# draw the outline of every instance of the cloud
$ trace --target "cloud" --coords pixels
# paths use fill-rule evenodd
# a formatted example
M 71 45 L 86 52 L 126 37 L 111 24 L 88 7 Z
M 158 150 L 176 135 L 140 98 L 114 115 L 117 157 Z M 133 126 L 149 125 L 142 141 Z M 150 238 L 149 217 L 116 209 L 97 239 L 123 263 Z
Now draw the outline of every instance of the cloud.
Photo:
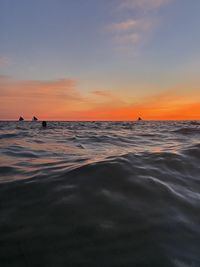
M 89 97 L 90 105 L 91 107 L 91 102 L 94 103 L 93 107 L 101 107 L 105 105 L 111 107 L 115 107 L 116 105 L 120 106 L 125 104 L 126 102 L 122 96 L 120 91 L 106 90 L 96 90 L 91 92 L 92 94 L 90 98 Z
M 49 81 L 27 80 L 16 80 L 11 77 L 7 76 L 0 76 L 0 95 L 1 97 L 12 96 L 18 98 L 18 97 L 29 98 L 35 98 L 39 99 L 40 97 L 43 98 L 49 99 L 52 97 L 67 97 L 74 98 L 75 94 L 73 89 L 76 83 L 74 80 L 68 79 L 62 79 Z
M 124 17 L 124 19 L 119 21 L 118 19 L 114 22 L 107 26 L 107 30 L 111 33 L 112 39 L 114 43 L 117 48 L 126 48 L 136 50 L 139 46 L 139 44 L 145 43 L 149 37 L 154 31 L 158 24 L 159 19 L 157 13 L 154 12 L 154 10 L 159 10 L 163 5 L 168 3 L 173 0 L 121 0 L 119 5 L 116 6 L 116 10 L 117 8 L 119 12 L 116 13 L 120 16 L 118 17 Z
M 95 90 L 97 91 L 92 91 L 92 95 L 93 94 L 97 96 L 104 97 L 109 97 L 113 94 L 108 90 Z
M 88 108 L 80 112 L 78 109 L 76 112 L 76 116 L 81 120 L 134 120 L 140 116 L 147 120 L 166 120 L 175 119 L 173 120 L 182 119 L 200 119 L 200 94 L 197 90 L 198 86 L 194 86 L 192 84 L 188 85 L 179 85 L 175 87 L 157 94 L 151 95 L 151 94 L 141 97 L 134 97 L 134 94 L 123 91 L 99 90 L 93 91 L 92 93 L 95 97 L 90 98 L 88 102 Z M 191 96 L 191 91 L 193 93 Z
M 159 8 L 163 5 L 168 3 L 170 1 L 168 0 L 122 0 L 120 6 L 120 7 L 124 8 L 133 9 L 140 9 L 144 10 L 151 9 L 155 9 Z
M 155 21 L 151 20 L 144 19 L 138 20 L 129 19 L 122 22 L 112 24 L 108 27 L 112 34 L 112 38 L 114 42 L 114 43 L 117 47 L 132 48 L 136 48 L 137 45 L 142 43 L 147 37 L 150 33 L 155 25 Z
M 173 120 L 196 119 L 196 120 L 200 119 L 200 94 L 194 98 L 192 98 L 187 95 L 182 95 L 172 90 L 168 90 L 160 94 L 139 99 L 134 103 L 127 103 L 120 100 L 119 99 L 119 103 L 116 98 L 114 102 L 111 95 L 110 100 L 107 97 L 107 102 L 101 103 L 100 107 L 97 105 L 90 109 L 86 111 L 81 112 L 79 115 L 81 119 L 94 120 L 136 120 L 140 115 L 143 119 L 150 120 Z
M 45 81 L 37 80 L 17 80 L 11 77 L 7 76 L 0 76 L 0 113 L 2 117 L 4 113 L 10 118 L 15 118 L 21 114 L 30 118 L 34 114 L 40 116 L 54 116 L 54 114 L 58 114 L 60 109 L 62 109 L 62 111 L 65 106 L 65 115 L 67 108 L 72 110 L 76 105 L 77 101 L 81 107 L 82 98 L 80 94 L 76 88 L 77 81 L 72 79 L 62 79 Z
M 142 32 L 146 31 L 148 30 L 150 26 L 147 21 L 143 20 L 127 19 L 127 20 L 115 23 L 110 24 L 107 28 L 108 31 L 112 33 L 112 38 L 115 44 L 119 48 L 125 48 L 131 46 L 133 47 L 142 41 L 143 35 L 142 37 Z
M 200 119 L 200 93 L 198 84 L 179 85 L 171 89 L 155 95 L 137 96 L 135 92 L 131 90 L 112 90 L 110 89 L 94 90 L 82 96 L 77 87 L 77 81 L 73 79 L 62 79 L 45 81 L 35 80 L 17 80 L 8 76 L 0 76 L 0 119 L 16 119 L 21 115 L 30 120 L 34 114 L 41 119 L 53 120 L 133 120 L 140 116 L 146 119 Z M 152 92 L 150 84 L 149 87 L 149 92 Z M 154 87 L 154 93 L 157 88 Z
M 140 35 L 137 33 L 133 33 L 129 34 L 119 35 L 115 37 L 115 42 L 119 45 L 124 46 L 122 47 L 126 46 L 138 44 L 141 40 L 141 35 Z
M 143 28 L 145 24 L 144 25 L 144 21 L 131 19 L 128 19 L 128 20 L 117 23 L 112 23 L 108 28 L 109 30 L 114 32 L 127 31 L 136 29 L 141 28 Z
M 150 30 L 152 26 L 152 22 L 145 21 L 144 19 L 140 20 L 129 19 L 118 23 L 112 23 L 112 24 L 108 26 L 108 30 L 112 32 L 113 36 L 114 43 L 121 47 L 125 47 L 131 45 L 133 46 L 140 43 L 144 37 L 145 33 L 149 31 Z

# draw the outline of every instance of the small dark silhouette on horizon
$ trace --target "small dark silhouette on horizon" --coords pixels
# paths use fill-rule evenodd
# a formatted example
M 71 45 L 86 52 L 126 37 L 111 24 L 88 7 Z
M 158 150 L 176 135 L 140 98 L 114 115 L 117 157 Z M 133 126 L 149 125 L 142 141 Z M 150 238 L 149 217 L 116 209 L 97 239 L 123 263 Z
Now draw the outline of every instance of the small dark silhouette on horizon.
M 45 128 L 47 126 L 47 122 L 46 121 L 42 121 L 42 126 Z
M 138 117 L 138 121 L 141 121 L 143 119 L 140 117 Z
M 32 121 L 37 121 L 38 120 L 37 117 L 33 116 Z
M 19 121 L 24 121 L 24 118 L 21 116 L 20 115 Z

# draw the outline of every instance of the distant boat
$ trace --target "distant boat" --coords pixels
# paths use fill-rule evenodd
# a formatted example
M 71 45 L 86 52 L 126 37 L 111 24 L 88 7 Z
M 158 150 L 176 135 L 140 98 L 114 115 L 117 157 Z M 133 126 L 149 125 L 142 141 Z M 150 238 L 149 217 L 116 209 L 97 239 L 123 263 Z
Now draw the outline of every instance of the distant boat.
M 140 121 L 143 119 L 140 117 L 139 116 L 137 120 Z
M 38 120 L 37 117 L 33 116 L 32 121 L 37 121 Z
M 24 118 L 21 116 L 20 115 L 19 121 L 24 121 Z

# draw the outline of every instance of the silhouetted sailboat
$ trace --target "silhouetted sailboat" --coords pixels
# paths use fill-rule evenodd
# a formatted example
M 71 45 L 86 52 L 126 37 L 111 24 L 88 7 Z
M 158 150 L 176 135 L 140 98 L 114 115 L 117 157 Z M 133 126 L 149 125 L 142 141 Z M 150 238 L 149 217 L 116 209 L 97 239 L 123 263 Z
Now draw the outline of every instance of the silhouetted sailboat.
M 138 117 L 138 121 L 141 121 L 143 119 L 140 117 Z
M 24 118 L 21 116 L 20 115 L 19 121 L 24 121 Z
M 38 120 L 37 117 L 33 116 L 32 121 L 37 121 Z

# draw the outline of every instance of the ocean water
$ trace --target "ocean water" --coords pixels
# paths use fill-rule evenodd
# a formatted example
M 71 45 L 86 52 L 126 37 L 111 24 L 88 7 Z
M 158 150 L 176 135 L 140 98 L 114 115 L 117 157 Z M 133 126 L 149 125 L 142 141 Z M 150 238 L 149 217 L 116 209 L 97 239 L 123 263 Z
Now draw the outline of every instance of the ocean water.
M 200 267 L 200 121 L 142 121 L 140 122 L 48 122 L 47 128 L 41 128 L 41 122 L 0 122 L 0 266 L 13 266 L 84 267 L 196 267 Z

